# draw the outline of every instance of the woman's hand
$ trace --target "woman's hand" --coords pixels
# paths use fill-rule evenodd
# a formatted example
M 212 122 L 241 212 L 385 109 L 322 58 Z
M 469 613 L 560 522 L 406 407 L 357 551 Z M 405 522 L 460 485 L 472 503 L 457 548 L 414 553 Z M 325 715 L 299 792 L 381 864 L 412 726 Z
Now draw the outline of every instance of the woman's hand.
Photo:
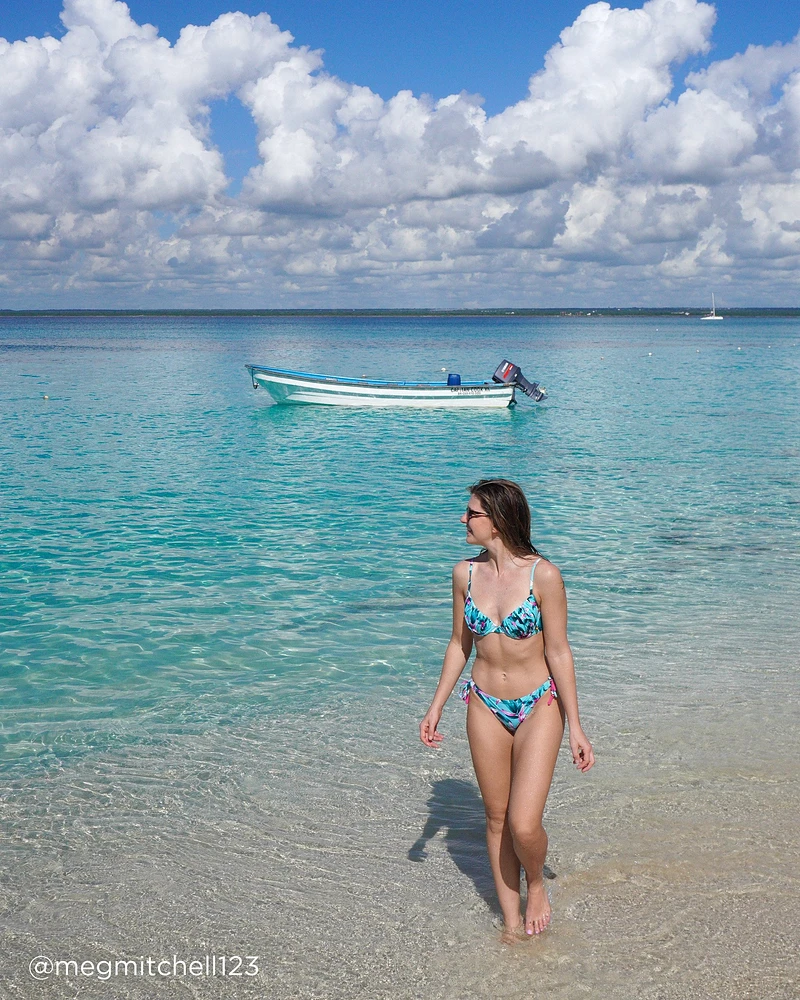
M 582 772 L 588 771 L 593 765 L 595 761 L 593 750 L 590 742 L 581 729 L 578 727 L 574 729 L 570 726 L 569 735 L 569 740 L 573 761 L 578 769 Z
M 441 709 L 438 710 L 431 706 L 426 715 L 420 724 L 419 731 L 421 740 L 426 746 L 434 748 L 438 747 L 444 737 L 437 731 L 437 727 L 441 718 Z

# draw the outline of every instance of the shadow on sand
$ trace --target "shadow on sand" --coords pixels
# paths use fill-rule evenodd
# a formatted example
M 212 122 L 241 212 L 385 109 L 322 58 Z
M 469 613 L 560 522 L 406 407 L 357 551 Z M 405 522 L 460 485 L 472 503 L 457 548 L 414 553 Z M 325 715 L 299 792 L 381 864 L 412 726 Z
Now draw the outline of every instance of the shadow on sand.
M 459 779 L 444 779 L 434 782 L 428 802 L 429 815 L 421 835 L 408 851 L 409 860 L 422 863 L 427 856 L 427 843 L 443 830 L 443 841 L 452 859 L 461 872 L 471 879 L 479 896 L 484 900 L 492 912 L 499 915 L 500 911 L 486 849 L 484 808 L 478 789 L 473 783 Z M 556 878 L 556 873 L 545 864 L 544 877 L 551 879 Z
M 421 835 L 408 851 L 410 861 L 423 862 L 427 856 L 427 844 L 441 832 L 448 852 L 459 870 L 472 880 L 478 894 L 495 914 L 501 914 L 498 903 L 486 850 L 485 835 L 485 817 L 483 805 L 478 789 L 470 782 L 459 779 L 443 779 L 433 783 L 428 803 L 429 815 Z

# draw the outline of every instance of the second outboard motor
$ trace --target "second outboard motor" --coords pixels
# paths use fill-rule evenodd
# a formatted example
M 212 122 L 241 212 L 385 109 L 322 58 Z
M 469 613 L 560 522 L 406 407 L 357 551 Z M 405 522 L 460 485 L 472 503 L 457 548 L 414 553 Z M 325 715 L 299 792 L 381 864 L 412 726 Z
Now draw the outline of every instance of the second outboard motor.
M 523 376 L 519 366 L 503 359 L 492 377 L 493 381 L 504 384 L 512 384 L 537 402 L 543 399 L 547 394 L 545 389 L 536 382 L 530 382 Z

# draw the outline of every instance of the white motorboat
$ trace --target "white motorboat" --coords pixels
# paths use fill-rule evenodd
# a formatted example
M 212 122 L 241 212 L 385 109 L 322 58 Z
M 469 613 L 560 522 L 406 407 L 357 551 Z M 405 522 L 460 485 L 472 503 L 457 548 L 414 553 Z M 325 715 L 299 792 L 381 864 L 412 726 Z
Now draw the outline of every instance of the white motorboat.
M 723 320 L 724 317 L 716 314 L 715 305 L 714 295 L 712 292 L 712 308 L 710 314 L 703 315 L 701 318 L 703 320 Z
M 406 382 L 361 378 L 345 378 L 246 364 L 254 388 L 265 387 L 276 403 L 319 404 L 362 407 L 493 408 L 513 406 L 519 390 L 538 402 L 546 396 L 546 390 L 537 383 L 531 383 L 523 376 L 518 366 L 504 360 L 488 382 L 462 382 L 459 375 L 450 373 L 445 382 Z

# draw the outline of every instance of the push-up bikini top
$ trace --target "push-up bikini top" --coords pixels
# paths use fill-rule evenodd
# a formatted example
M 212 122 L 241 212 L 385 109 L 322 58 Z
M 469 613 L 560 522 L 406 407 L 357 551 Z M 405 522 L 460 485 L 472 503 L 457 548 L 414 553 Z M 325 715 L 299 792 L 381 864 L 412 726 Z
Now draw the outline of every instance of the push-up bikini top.
M 471 580 L 474 560 L 470 560 L 468 586 L 464 612 L 465 621 L 470 631 L 480 637 L 495 633 L 500 633 L 515 639 L 524 639 L 542 632 L 541 612 L 533 593 L 533 582 L 535 569 L 540 559 L 537 559 L 532 565 L 529 595 L 521 605 L 506 616 L 498 626 L 490 618 L 477 608 L 471 597 Z

